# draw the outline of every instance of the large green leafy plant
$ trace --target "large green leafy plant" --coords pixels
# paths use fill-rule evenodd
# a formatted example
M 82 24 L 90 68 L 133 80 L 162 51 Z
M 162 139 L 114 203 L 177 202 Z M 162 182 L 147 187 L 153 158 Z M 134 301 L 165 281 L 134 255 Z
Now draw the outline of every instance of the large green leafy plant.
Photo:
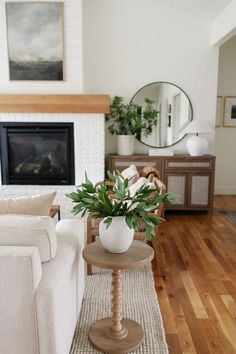
M 106 115 L 106 121 L 108 130 L 111 134 L 124 135 L 134 135 L 138 137 L 143 133 L 146 137 L 152 133 L 153 127 L 157 125 L 158 114 L 159 112 L 154 108 L 155 101 L 147 98 L 144 99 L 145 103 L 144 108 L 138 105 L 131 101 L 130 103 L 126 104 L 124 103 L 123 98 L 119 96 L 115 96 L 110 107 L 110 113 Z
M 170 202 L 177 197 L 173 194 L 167 194 L 159 195 L 156 190 L 144 185 L 139 188 L 133 196 L 130 195 L 129 186 L 129 180 L 123 178 L 119 172 L 112 173 L 108 171 L 109 180 L 114 184 L 110 188 L 105 181 L 97 186 L 93 185 L 86 175 L 85 182 L 77 188 L 76 192 L 73 192 L 67 195 L 74 203 L 73 211 L 75 215 L 82 212 L 82 217 L 88 212 L 93 213 L 93 218 L 105 218 L 104 222 L 109 226 L 112 222 L 112 218 L 118 216 L 124 216 L 127 224 L 129 228 L 137 230 L 142 220 L 146 225 L 146 237 L 155 237 L 155 225 L 159 224 L 162 219 L 152 213 L 159 208 L 160 203 L 165 202 Z

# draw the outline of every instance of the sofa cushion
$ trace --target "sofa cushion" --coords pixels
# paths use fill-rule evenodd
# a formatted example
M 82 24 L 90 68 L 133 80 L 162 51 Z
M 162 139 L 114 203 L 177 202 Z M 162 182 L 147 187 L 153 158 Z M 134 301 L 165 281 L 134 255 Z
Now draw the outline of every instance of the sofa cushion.
M 38 195 L 28 196 L 12 198 L 0 198 L 0 214 L 20 214 L 31 215 L 48 216 L 54 199 L 57 192 L 52 192 L 50 193 L 42 194 Z
M 55 228 L 55 223 L 52 218 L 44 216 L 16 215 L 2 214 L 0 217 L 0 246 L 34 246 L 38 248 L 41 260 L 41 262 L 45 262 L 50 260 L 55 257 L 57 249 L 57 240 Z

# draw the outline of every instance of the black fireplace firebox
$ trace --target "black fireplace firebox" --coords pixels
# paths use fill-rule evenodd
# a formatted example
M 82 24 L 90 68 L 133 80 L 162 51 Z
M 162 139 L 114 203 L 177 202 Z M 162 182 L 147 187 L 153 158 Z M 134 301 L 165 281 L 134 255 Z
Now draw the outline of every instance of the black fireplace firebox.
M 73 123 L 0 123 L 1 153 L 2 184 L 33 185 L 75 185 L 74 159 L 74 150 L 73 127 Z

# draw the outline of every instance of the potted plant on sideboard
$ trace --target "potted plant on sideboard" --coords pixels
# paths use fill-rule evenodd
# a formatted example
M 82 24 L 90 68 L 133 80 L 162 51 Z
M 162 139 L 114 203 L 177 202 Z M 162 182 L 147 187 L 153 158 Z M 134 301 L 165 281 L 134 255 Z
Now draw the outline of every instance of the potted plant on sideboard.
M 121 253 L 126 251 L 130 246 L 133 240 L 134 230 L 138 229 L 142 220 L 146 226 L 146 238 L 155 238 L 155 227 L 162 219 L 156 212 L 160 207 L 160 203 L 169 202 L 176 199 L 176 195 L 172 193 L 159 194 L 152 186 L 148 180 L 140 186 L 136 191 L 130 192 L 129 180 L 124 178 L 119 172 L 108 172 L 109 179 L 97 185 L 93 185 L 91 181 L 86 177 L 85 181 L 76 191 L 66 195 L 71 199 L 75 205 L 73 209 L 74 214 L 82 213 L 82 217 L 87 213 L 92 213 L 93 218 L 102 219 L 99 225 L 99 235 L 104 248 L 113 253 Z
M 159 112 L 154 108 L 155 101 L 145 97 L 145 103 L 144 107 L 138 105 L 131 101 L 130 103 L 125 104 L 123 98 L 119 96 L 115 96 L 112 101 L 110 108 L 110 113 L 106 115 L 106 121 L 108 130 L 112 135 L 117 134 L 117 149 L 119 155 L 132 155 L 134 151 L 134 145 L 135 137 L 140 136 L 142 132 L 146 137 L 152 133 L 153 127 L 157 125 L 157 118 Z

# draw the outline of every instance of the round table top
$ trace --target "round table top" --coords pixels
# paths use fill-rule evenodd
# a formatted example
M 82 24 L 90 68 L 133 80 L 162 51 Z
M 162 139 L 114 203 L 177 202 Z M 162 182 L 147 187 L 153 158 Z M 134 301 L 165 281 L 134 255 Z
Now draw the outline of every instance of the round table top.
M 141 267 L 150 262 L 154 257 L 154 252 L 152 248 L 144 242 L 138 241 L 133 241 L 132 245 L 126 252 L 117 254 L 107 251 L 102 245 L 100 240 L 95 241 L 86 246 L 83 251 L 83 257 L 87 263 L 103 268 L 108 269 L 113 269 L 117 270 L 124 269 L 131 269 Z

